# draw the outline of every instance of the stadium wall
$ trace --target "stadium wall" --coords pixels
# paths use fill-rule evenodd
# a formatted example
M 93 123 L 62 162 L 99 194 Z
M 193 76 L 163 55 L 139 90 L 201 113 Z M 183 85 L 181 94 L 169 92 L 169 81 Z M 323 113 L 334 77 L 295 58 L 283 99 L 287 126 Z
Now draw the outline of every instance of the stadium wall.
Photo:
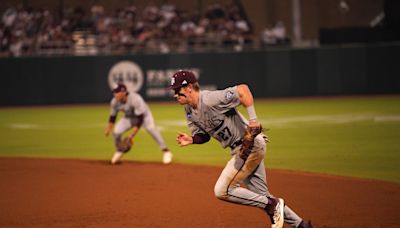
M 0 58 L 1 75 L 0 94 L 0 106 L 18 105 L 68 104 L 83 103 L 97 103 L 108 102 L 111 97 L 110 88 L 117 82 L 121 80 L 128 84 L 131 89 L 139 92 L 148 100 L 172 100 L 171 95 L 167 89 L 172 73 L 178 69 L 187 68 L 195 71 L 203 88 L 213 89 L 222 88 L 240 83 L 247 83 L 252 89 L 256 98 L 275 97 L 347 95 L 366 94 L 395 94 L 400 92 L 400 44 L 388 44 L 382 45 L 373 44 L 365 46 L 332 47 L 301 49 L 278 49 L 262 51 L 219 53 L 165 54 L 137 54 L 118 56 L 45 57 Z

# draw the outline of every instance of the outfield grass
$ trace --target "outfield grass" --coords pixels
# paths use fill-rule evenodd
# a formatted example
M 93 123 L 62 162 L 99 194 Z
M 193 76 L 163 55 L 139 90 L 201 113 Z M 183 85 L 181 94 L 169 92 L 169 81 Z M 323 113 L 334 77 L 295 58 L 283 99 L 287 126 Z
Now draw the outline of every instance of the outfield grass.
M 400 183 L 400 96 L 378 96 L 374 97 L 359 97 L 256 100 L 256 111 L 270 138 L 266 161 L 266 165 L 270 168 L 295 170 L 385 180 Z M 109 109 L 108 104 L 102 105 L 74 106 L 0 108 L 0 156 L 72 158 L 109 160 L 114 150 L 111 136 L 106 138 L 103 133 L 108 119 Z M 215 140 L 203 145 L 195 145 L 183 148 L 178 147 L 175 141 L 175 136 L 178 131 L 187 131 L 182 107 L 174 103 L 150 103 L 153 114 L 170 148 L 174 153 L 174 162 L 223 166 L 229 158 L 229 149 L 223 150 Z M 134 149 L 124 158 L 128 160 L 153 161 L 161 162 L 161 154 L 157 145 L 147 133 L 142 129 L 136 138 Z

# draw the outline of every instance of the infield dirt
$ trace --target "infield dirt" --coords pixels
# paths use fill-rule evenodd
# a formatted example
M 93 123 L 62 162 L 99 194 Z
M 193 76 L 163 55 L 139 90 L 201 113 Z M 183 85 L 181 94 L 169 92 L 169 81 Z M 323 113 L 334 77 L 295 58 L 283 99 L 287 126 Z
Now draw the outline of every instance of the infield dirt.
M 177 164 L 165 165 L 158 163 L 126 162 L 115 166 L 109 165 L 106 161 L 11 158 L 0 158 L 0 227 L 210 227 L 269 227 L 269 220 L 260 209 L 227 203 L 214 198 L 213 187 L 222 169 L 221 167 L 194 166 Z M 398 227 L 400 215 L 400 185 L 395 183 L 307 173 L 272 170 L 266 170 L 270 190 L 274 195 L 284 198 L 286 203 L 301 216 L 312 221 L 315 227 Z

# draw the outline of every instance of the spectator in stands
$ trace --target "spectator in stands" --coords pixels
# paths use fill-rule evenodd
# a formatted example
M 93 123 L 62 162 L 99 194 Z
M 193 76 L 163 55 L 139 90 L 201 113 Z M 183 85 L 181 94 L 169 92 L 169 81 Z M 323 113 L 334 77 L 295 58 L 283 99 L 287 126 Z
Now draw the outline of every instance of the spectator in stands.
M 261 45 L 264 47 L 276 45 L 285 45 L 290 43 L 290 41 L 286 33 L 286 29 L 283 22 L 282 21 L 278 21 L 275 25 L 274 27 L 268 26 L 261 32 Z
M 203 16 L 196 11 L 183 12 L 174 5 L 169 3 L 164 3 L 159 6 L 151 0 L 142 12 L 138 12 L 135 6 L 131 4 L 108 15 L 99 0 L 95 0 L 94 4 L 88 10 L 88 15 L 83 7 L 68 8 L 54 12 L 47 9 L 36 9 L 19 7 L 8 7 L 1 16 L 0 29 L 0 52 L 21 55 L 32 53 L 40 54 L 45 53 L 66 53 L 77 44 L 91 44 L 104 51 L 147 51 L 167 53 L 171 51 L 187 51 L 188 47 L 195 46 L 202 48 L 208 47 L 219 48 L 222 44 L 226 44 L 230 47 L 235 44 L 239 51 L 245 43 L 251 39 L 251 30 L 249 24 L 242 15 L 236 4 L 225 5 L 215 4 L 209 6 Z M 83 33 L 87 35 L 78 35 Z
M 283 22 L 282 21 L 278 21 L 274 27 L 272 31 L 274 37 L 275 37 L 277 45 L 278 44 L 287 44 L 288 42 L 288 38 L 286 34 L 286 27 L 285 27 Z

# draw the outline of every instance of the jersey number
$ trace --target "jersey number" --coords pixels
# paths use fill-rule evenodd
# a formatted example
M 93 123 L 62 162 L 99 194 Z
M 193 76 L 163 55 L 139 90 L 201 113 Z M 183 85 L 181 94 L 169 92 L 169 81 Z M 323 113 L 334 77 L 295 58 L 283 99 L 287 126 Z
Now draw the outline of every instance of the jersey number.
M 225 141 L 229 139 L 232 135 L 228 127 L 223 128 L 219 133 L 218 131 L 218 136 Z

